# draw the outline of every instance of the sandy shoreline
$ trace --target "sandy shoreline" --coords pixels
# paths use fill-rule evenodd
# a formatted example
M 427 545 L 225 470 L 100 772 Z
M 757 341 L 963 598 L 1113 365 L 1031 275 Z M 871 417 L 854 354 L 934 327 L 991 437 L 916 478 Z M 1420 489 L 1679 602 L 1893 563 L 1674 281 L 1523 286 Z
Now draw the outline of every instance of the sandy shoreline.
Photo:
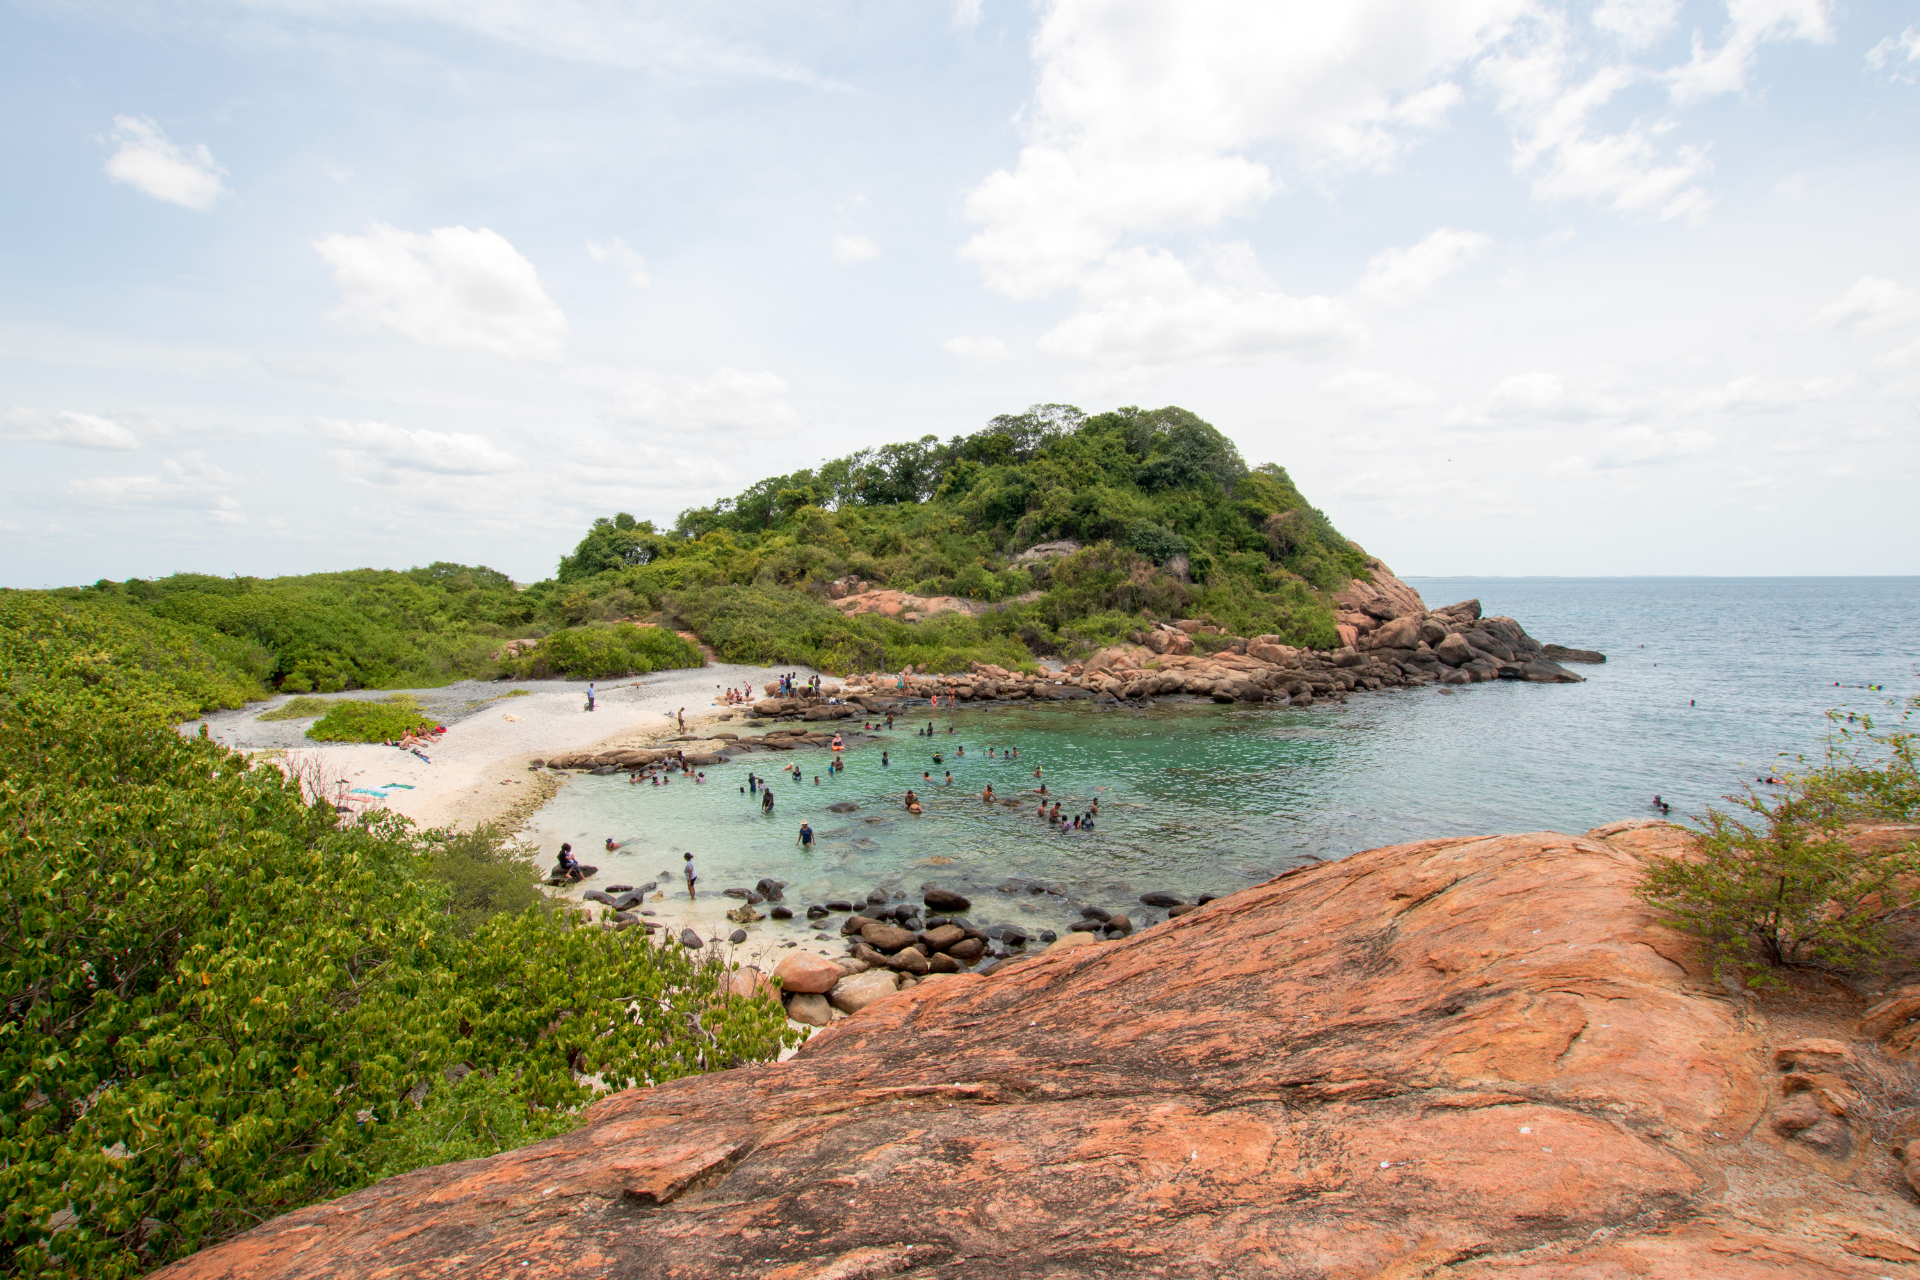
M 289 768 L 321 776 L 328 786 L 386 791 L 382 804 L 425 827 L 468 829 L 492 821 L 517 832 L 565 784 L 566 776 L 528 769 L 530 761 L 572 751 L 661 744 L 682 735 L 675 716 L 683 707 L 689 735 L 744 719 L 744 709 L 715 703 L 723 688 L 752 683 L 755 697 L 781 673 L 816 674 L 811 668 L 713 665 L 596 683 L 596 709 L 585 712 L 585 681 L 467 682 L 439 689 L 409 691 L 448 727 L 426 762 L 398 748 L 367 744 L 317 743 L 303 737 L 312 720 L 260 721 L 257 717 L 288 702 L 289 695 L 204 717 L 210 737 L 236 749 L 284 760 Z M 745 904 L 720 895 L 720 885 L 690 903 L 682 880 L 661 881 L 661 901 L 648 901 L 649 919 L 677 938 L 683 928 L 693 928 L 703 940 L 726 939 L 737 926 L 724 913 Z M 747 942 L 731 949 L 734 959 L 768 968 L 794 941 L 834 955 L 843 950 L 794 932 L 778 938 L 765 929 L 750 929 Z M 553 893 L 576 901 L 586 889 L 607 887 L 608 875 Z M 596 848 L 578 850 L 583 863 L 596 864 Z M 396 691 L 356 692 L 350 697 L 383 698 Z M 202 720 L 181 725 L 181 733 L 197 734 Z

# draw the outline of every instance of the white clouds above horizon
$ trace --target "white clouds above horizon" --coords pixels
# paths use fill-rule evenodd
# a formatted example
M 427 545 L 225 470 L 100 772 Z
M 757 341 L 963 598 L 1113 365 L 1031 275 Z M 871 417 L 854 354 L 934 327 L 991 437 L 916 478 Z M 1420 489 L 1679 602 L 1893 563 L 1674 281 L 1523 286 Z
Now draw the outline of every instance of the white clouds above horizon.
M 648 371 L 622 386 L 605 411 L 611 417 L 651 429 L 684 432 L 717 432 L 733 434 L 780 434 L 800 428 L 802 420 L 790 401 L 788 383 L 773 372 L 722 368 L 704 377 Z
M 337 460 L 349 470 L 372 459 L 389 466 L 454 475 L 475 475 L 510 471 L 522 466 L 521 460 L 479 435 L 402 428 L 374 420 L 351 422 L 321 417 L 313 421 L 314 434 L 344 447 L 334 451 Z
M 590 257 L 596 261 L 611 264 L 623 272 L 628 283 L 637 288 L 649 288 L 652 282 L 644 257 L 633 250 L 619 237 L 615 237 L 605 245 L 588 240 L 587 250 Z
M 60 410 L 49 416 L 27 407 L 14 407 L 0 412 L 0 438 L 22 439 L 62 444 L 83 448 L 116 451 L 137 450 L 141 444 L 135 433 L 123 425 L 106 418 L 70 410 Z
M 1857 328 L 1870 331 L 1888 328 L 1920 320 L 1920 289 L 1906 287 L 1887 277 L 1867 276 L 1857 281 L 1841 298 L 1821 309 L 1809 322 L 1810 327 L 1831 329 L 1842 328 Z
M 1491 242 L 1490 238 L 1480 233 L 1441 228 L 1407 249 L 1389 249 L 1375 256 L 1369 263 L 1356 288 L 1356 293 L 1365 300 L 1387 306 L 1405 305 L 1427 294 L 1440 280 L 1458 270 L 1480 254 Z
M 505 238 L 486 228 L 442 227 L 420 236 L 377 222 L 361 237 L 335 233 L 315 242 L 313 247 L 333 270 L 343 303 L 327 317 L 350 326 L 393 329 L 424 346 L 485 353 L 515 360 L 559 360 L 569 331 L 564 315 L 546 293 L 533 266 Z
M 958 336 L 944 342 L 943 348 L 961 360 L 977 365 L 989 365 L 1003 363 L 1012 360 L 1013 356 L 1002 339 L 995 336 Z
M 244 484 L 243 478 L 209 461 L 202 453 L 192 452 L 179 459 L 163 459 L 158 473 L 79 478 L 69 482 L 67 492 L 88 505 L 111 508 L 148 506 L 196 510 L 206 519 L 223 524 L 244 523 L 238 498 L 231 492 Z
M 149 118 L 115 115 L 113 139 L 118 145 L 103 167 L 111 180 L 128 185 L 155 199 L 196 210 L 209 210 L 227 192 L 221 177 L 227 172 L 218 165 L 204 143 L 186 149 L 170 141 L 158 124 Z
M 869 236 L 854 234 L 843 234 L 835 237 L 832 246 L 832 257 L 837 264 L 844 266 L 881 257 L 881 249 Z

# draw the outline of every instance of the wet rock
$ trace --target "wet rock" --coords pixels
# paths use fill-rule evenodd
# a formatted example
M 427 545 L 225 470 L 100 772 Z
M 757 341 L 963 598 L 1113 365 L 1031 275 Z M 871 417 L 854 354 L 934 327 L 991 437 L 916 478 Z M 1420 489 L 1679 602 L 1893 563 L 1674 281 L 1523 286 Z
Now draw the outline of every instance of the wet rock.
M 947 951 L 967 937 L 963 928 L 948 924 L 926 930 L 918 935 L 918 940 L 931 952 Z
M 723 896 L 739 899 L 748 899 L 750 896 L 750 891 L 743 887 L 733 887 L 722 890 Z
M 842 801 L 827 806 L 828 812 L 839 813 L 850 813 L 858 811 L 860 806 L 854 802 Z
M 1182 905 L 1184 900 L 1176 895 L 1162 891 L 1155 891 L 1141 895 L 1138 900 L 1145 905 L 1164 908 L 1169 908 Z
M 987 945 L 983 940 L 976 938 L 965 938 L 949 947 L 945 953 L 964 963 L 970 962 L 980 957 L 986 950 Z
M 872 1003 L 898 991 L 898 976 L 892 971 L 882 968 L 872 968 L 860 973 L 842 978 L 828 994 L 827 999 L 832 1006 L 848 1014 L 858 1013 Z
M 865 926 L 859 931 L 862 938 L 868 945 L 885 954 L 893 954 L 907 947 L 915 941 L 915 934 L 898 926 L 876 921 Z
M 620 884 L 611 884 L 606 887 L 606 892 L 617 895 L 619 894 L 632 892 L 635 886 Z
M 877 888 L 869 891 L 865 900 L 870 904 L 878 905 L 887 903 L 890 899 L 890 895 L 885 890 Z
M 1544 658 L 1536 658 L 1523 664 L 1523 679 L 1529 682 L 1540 683 L 1575 683 L 1584 682 L 1586 678 L 1569 671 L 1555 662 Z
M 729 936 L 729 940 L 732 944 L 737 945 L 745 942 L 748 937 L 746 930 L 742 929 L 735 929 Z
M 756 883 L 755 890 L 765 901 L 780 901 L 783 897 L 786 882 L 764 877 Z
M 1056 940 L 1058 935 L 1052 929 L 1041 929 L 1038 934 L 1038 940 L 1044 943 L 1050 944 Z
M 598 889 L 588 889 L 581 896 L 584 901 L 599 903 L 610 906 L 616 906 L 616 899 L 611 895 Z
M 692 928 L 686 928 L 681 931 L 680 941 L 683 946 L 689 949 L 700 949 L 704 944 L 699 935 Z
M 806 908 L 805 915 L 811 920 L 823 918 L 829 914 L 829 909 L 826 905 L 813 904 Z
M 1178 918 L 1199 909 L 1199 904 L 1180 904 L 1167 908 L 1168 919 Z
M 893 967 L 915 975 L 923 975 L 930 971 L 929 957 L 916 946 L 909 946 L 894 954 L 892 958 Z
M 1113 913 L 1104 908 L 1093 905 L 1080 907 L 1082 915 L 1087 919 L 1104 923 L 1111 918 Z
M 1047 954 L 1056 952 L 1076 949 L 1096 944 L 1100 940 L 1094 932 L 1076 931 L 1067 934 L 1048 945 Z
M 829 899 L 824 905 L 828 911 L 853 911 L 853 905 L 850 901 L 839 899 Z
M 844 971 L 830 959 L 813 952 L 797 951 L 782 958 L 772 974 L 787 992 L 822 994 L 830 990 L 844 975 Z
M 769 912 L 770 917 L 777 920 L 791 920 L 794 914 L 791 908 L 781 905 L 776 905 L 771 908 Z
M 1543 647 L 1543 653 L 1546 658 L 1561 663 L 1569 662 L 1587 664 L 1602 664 L 1606 662 L 1606 656 L 1599 651 L 1566 647 L 1556 644 L 1548 644 Z
M 944 953 L 935 953 L 929 959 L 929 972 L 933 974 L 954 973 L 961 972 L 964 967 L 955 957 Z
M 923 900 L 927 910 L 949 913 L 965 912 L 972 907 L 971 900 L 959 893 L 938 887 L 925 890 Z
M 815 1027 L 827 1027 L 832 1021 L 832 1009 L 825 994 L 798 994 L 788 999 L 786 1006 L 787 1016 L 796 1022 Z
M 1109 932 L 1116 932 L 1122 936 L 1130 935 L 1134 927 L 1128 916 L 1116 913 L 1107 920 L 1107 927 Z

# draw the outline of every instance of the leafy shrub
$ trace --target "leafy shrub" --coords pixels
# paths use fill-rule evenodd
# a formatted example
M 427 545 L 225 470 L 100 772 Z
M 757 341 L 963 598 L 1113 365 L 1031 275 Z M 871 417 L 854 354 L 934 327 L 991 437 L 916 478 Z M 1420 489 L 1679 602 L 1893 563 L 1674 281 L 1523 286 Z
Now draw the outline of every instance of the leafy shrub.
M 434 721 L 410 701 L 341 699 L 332 701 L 330 710 L 305 732 L 307 737 L 319 741 L 376 743 L 399 739 L 409 733 L 432 727 Z
M 594 1092 L 584 1078 L 597 1072 L 612 1088 L 774 1057 L 786 1024 L 777 1004 L 728 997 L 723 963 L 629 933 L 577 925 L 572 911 L 508 911 L 505 888 L 453 868 L 509 865 L 501 850 L 419 833 L 391 813 L 346 826 L 279 771 L 174 732 L 166 722 L 204 680 L 195 664 L 102 661 L 87 628 L 41 629 L 26 643 L 17 629 L 0 633 L 0 911 L 0 995 L 7 1007 L 0 1042 L 0 1271 L 28 1276 L 130 1277 L 281 1212 L 423 1162 L 466 1155 L 566 1127 Z
M 258 721 L 279 721 L 318 717 L 324 715 L 337 704 L 337 700 L 306 696 L 296 696 L 280 706 L 257 716 Z
M 449 891 L 442 913 L 461 934 L 471 934 L 494 915 L 520 913 L 542 901 L 536 885 L 542 876 L 532 850 L 512 840 L 507 832 L 495 824 L 484 824 L 468 832 L 442 833 L 427 846 L 424 872 L 446 885 Z
M 1913 905 L 1920 890 L 1920 841 L 1885 848 L 1857 848 L 1847 839 L 1852 821 L 1920 821 L 1920 773 L 1916 773 L 1916 735 L 1904 729 L 1888 734 L 1875 733 L 1871 718 L 1856 731 L 1834 717 L 1835 732 L 1821 766 L 1789 777 L 1783 794 L 1730 796 L 1735 810 L 1708 809 L 1694 854 L 1659 862 L 1649 870 L 1639 892 L 1670 921 L 1707 942 L 1716 975 L 1737 973 L 1764 984 L 1772 967 L 1854 968 L 1888 949 L 1888 915 Z
M 669 628 L 624 623 L 606 627 L 582 627 L 556 631 L 543 638 L 532 652 L 514 661 L 515 674 L 540 678 L 596 679 L 705 665 L 698 648 Z

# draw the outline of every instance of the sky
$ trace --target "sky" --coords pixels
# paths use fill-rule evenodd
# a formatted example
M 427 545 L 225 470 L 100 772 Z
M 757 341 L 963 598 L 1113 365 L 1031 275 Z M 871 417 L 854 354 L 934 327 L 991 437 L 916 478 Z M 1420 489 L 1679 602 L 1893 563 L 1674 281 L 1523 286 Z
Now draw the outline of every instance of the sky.
M 889 441 L 965 433 L 1033 403 L 1189 408 L 1233 438 L 1250 463 L 1279 462 L 1343 532 L 1403 574 L 1916 574 L 1920 557 L 1920 3 L 1634 0 L 924 0 L 671 4 L 634 0 L 0 0 L 0 586 L 37 587 L 171 573 L 272 574 L 459 561 L 542 579 L 596 517 L 623 510 L 662 523 L 768 476 Z

